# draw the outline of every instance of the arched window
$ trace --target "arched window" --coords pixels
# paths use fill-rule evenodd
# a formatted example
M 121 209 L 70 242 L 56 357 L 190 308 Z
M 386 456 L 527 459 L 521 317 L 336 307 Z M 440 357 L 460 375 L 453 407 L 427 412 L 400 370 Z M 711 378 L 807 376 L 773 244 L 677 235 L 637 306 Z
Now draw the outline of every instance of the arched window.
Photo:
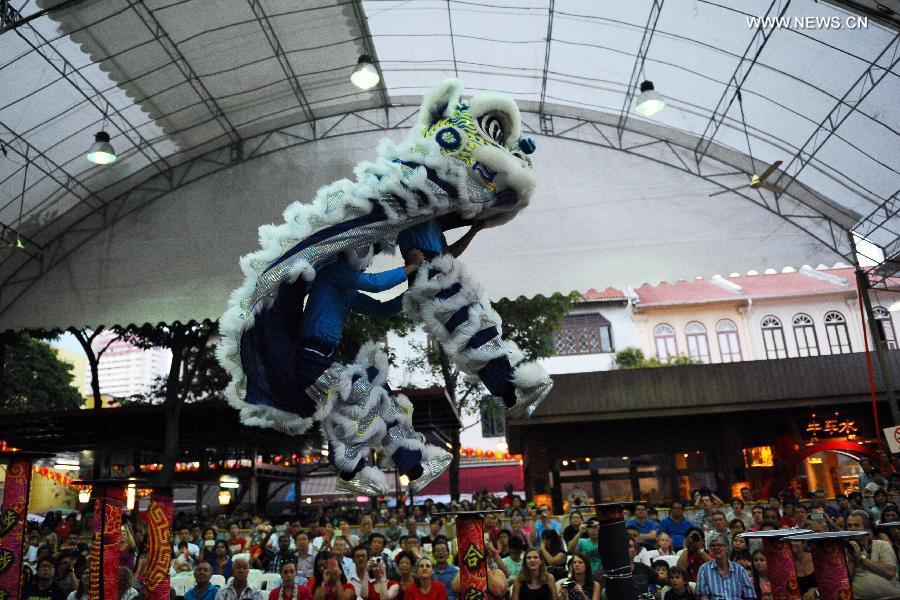
M 792 322 L 794 334 L 799 356 L 803 357 L 810 356 L 818 356 L 819 352 L 818 343 L 813 320 L 808 314 L 801 313 L 794 316 Z
M 840 354 L 852 352 L 848 329 L 844 316 L 839 311 L 830 311 L 824 315 L 825 328 L 831 354 Z
M 706 363 L 710 362 L 708 338 L 706 330 L 704 325 L 695 321 L 688 323 L 685 330 L 688 353 L 690 358 Z
M 779 319 L 774 316 L 770 315 L 763 318 L 761 325 L 766 356 L 767 359 L 786 358 L 787 354 L 785 340 L 782 325 Z
M 737 327 L 734 322 L 728 319 L 722 319 L 716 325 L 716 329 L 720 351 L 721 359 L 722 363 L 742 361 L 742 356 Z
M 675 331 L 669 324 L 658 324 L 654 330 L 654 335 L 657 357 L 661 362 L 666 362 L 677 357 L 678 353 Z
M 876 320 L 876 325 L 879 329 L 879 333 L 889 349 L 897 349 L 896 336 L 890 312 L 882 306 L 874 306 L 873 313 Z

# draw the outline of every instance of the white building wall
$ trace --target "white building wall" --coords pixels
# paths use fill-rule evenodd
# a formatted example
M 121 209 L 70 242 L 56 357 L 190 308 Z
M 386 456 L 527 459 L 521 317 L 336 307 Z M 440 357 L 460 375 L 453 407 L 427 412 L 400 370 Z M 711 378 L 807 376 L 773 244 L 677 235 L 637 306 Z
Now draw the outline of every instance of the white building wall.
M 633 316 L 633 308 L 630 303 L 616 302 L 586 302 L 577 304 L 569 314 L 573 315 L 599 313 L 610 322 L 611 333 L 613 345 L 613 351 L 609 353 L 584 354 L 563 356 L 557 356 L 541 359 L 540 362 L 551 375 L 611 370 L 613 366 L 615 353 L 627 347 L 638 345 L 638 335 Z

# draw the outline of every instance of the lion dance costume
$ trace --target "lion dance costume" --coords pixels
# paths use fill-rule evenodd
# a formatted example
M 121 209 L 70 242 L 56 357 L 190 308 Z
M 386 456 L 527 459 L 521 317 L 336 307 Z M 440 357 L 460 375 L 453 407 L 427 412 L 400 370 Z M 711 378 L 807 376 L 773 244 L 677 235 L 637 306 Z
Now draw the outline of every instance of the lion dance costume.
M 310 335 L 320 324 L 310 305 L 331 308 L 336 320 L 353 310 L 383 317 L 402 308 L 436 339 L 465 375 L 479 379 L 493 395 L 503 398 L 512 417 L 529 417 L 552 388 L 552 380 L 537 363 L 522 363 L 523 355 L 513 343 L 502 339 L 501 321 L 478 284 L 447 250 L 442 231 L 480 221 L 489 227 L 505 224 L 527 205 L 536 181 L 529 156 L 535 149 L 532 139 L 521 138 L 521 119 L 515 102 L 503 94 L 484 94 L 463 101 L 461 82 L 449 79 L 424 98 L 417 127 L 400 146 L 384 140 L 379 144 L 377 161 L 357 164 L 354 181 L 341 180 L 321 188 L 312 204 L 292 203 L 284 212 L 284 224 L 262 226 L 259 231 L 261 249 L 241 258 L 245 283 L 232 293 L 227 310 L 220 321 L 219 359 L 232 378 L 226 394 L 244 423 L 301 435 L 317 421 L 330 446 L 329 459 L 341 473 L 338 489 L 377 496 L 390 490 L 385 475 L 373 465 L 366 465 L 371 450 L 382 451 L 411 480 L 410 487 L 416 493 L 447 469 L 452 455 L 428 443 L 412 426 L 412 405 L 406 397 L 394 394 L 387 385 L 387 357 L 374 343 L 365 344 L 352 364 L 340 364 L 333 356 L 342 323 L 336 323 L 328 335 Z M 409 279 L 409 289 L 394 301 L 382 303 L 356 291 L 381 291 L 406 278 L 401 269 L 375 274 L 363 273 L 375 249 L 390 249 L 398 245 L 404 254 L 418 248 L 427 259 Z

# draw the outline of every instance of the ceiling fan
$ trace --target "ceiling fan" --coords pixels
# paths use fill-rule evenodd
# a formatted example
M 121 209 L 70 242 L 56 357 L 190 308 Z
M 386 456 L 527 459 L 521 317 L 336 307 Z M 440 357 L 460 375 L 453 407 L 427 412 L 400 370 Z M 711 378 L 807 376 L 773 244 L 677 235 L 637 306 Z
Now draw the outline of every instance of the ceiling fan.
M 760 188 L 775 192 L 783 191 L 766 181 L 766 179 L 775 171 L 779 168 L 783 161 L 779 160 L 769 165 L 763 173 L 759 175 L 753 174 L 749 183 L 738 187 L 723 190 L 710 194 L 709 197 L 715 196 L 749 187 L 752 188 Z

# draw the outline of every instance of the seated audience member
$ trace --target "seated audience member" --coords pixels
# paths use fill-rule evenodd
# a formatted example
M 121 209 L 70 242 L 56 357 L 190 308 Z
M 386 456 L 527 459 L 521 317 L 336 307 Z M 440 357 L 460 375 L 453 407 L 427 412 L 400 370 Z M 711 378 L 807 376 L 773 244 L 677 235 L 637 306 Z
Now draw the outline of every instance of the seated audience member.
M 232 569 L 233 567 L 228 545 L 225 540 L 220 540 L 215 543 L 214 550 L 215 558 L 211 564 L 212 570 L 212 574 L 223 576 L 226 580 L 232 576 Z
M 134 576 L 131 570 L 126 567 L 120 566 L 118 574 L 118 600 L 132 600 L 139 596 L 139 592 L 134 586 Z
M 415 566 L 415 570 L 414 583 L 408 586 L 404 591 L 404 600 L 447 600 L 447 590 L 441 582 L 434 580 L 433 575 L 433 564 L 430 558 L 424 557 L 418 560 Z
M 56 568 L 53 560 L 48 557 L 40 559 L 37 564 L 37 569 L 33 578 L 28 584 L 24 586 L 22 598 L 26 600 L 63 600 L 67 597 L 55 581 Z
M 68 595 L 67 600 L 88 600 L 90 591 L 90 570 L 85 569 L 80 578 L 77 588 Z
M 554 529 L 545 529 L 541 537 L 539 551 L 547 566 L 549 572 L 555 577 L 561 578 L 565 576 L 565 568 L 567 556 L 559 533 Z
M 541 552 L 532 549 L 526 552 L 523 566 L 512 587 L 511 600 L 558 600 L 558 596 L 554 577 L 548 571 Z
M 314 600 L 354 600 L 356 596 L 355 588 L 348 582 L 343 570 L 330 550 L 323 550 L 318 552 L 314 561 L 314 576 L 308 581 L 308 587 Z
M 695 596 L 689 585 L 687 572 L 681 568 L 676 566 L 670 568 L 669 575 L 669 587 L 661 600 L 695 600 Z
M 522 567 L 525 548 L 525 544 L 522 539 L 517 536 L 510 537 L 509 548 L 510 552 L 508 557 L 503 558 L 503 563 L 506 568 L 505 574 L 508 580 L 515 580 Z
M 679 500 L 675 500 L 671 504 L 669 515 L 660 522 L 658 531 L 667 533 L 672 538 L 672 546 L 674 550 L 680 550 L 684 545 L 684 539 L 687 532 L 690 528 L 696 527 L 694 523 L 684 517 L 684 506 L 683 502 Z
M 634 508 L 635 516 L 626 523 L 627 526 L 636 528 L 639 532 L 638 544 L 650 550 L 655 549 L 659 523 L 648 518 L 648 509 L 646 504 L 642 503 L 637 503 Z
M 385 576 L 387 580 L 396 578 L 396 564 L 394 560 L 386 549 L 386 539 L 384 535 L 374 531 L 368 538 L 370 553 L 373 559 L 380 557 L 385 564 L 386 574 Z
M 676 553 L 673 548 L 672 538 L 665 532 L 663 531 L 658 534 L 657 541 L 657 549 L 639 554 L 639 560 L 645 564 L 650 565 L 661 556 L 674 556 Z
M 248 582 L 248 577 L 250 568 L 248 559 L 243 558 L 234 559 L 233 570 L 233 576 L 226 586 L 220 589 L 216 595 L 215 600 L 262 600 L 262 594 L 260 590 Z M 349 598 L 342 600 L 353 600 Z
M 791 541 L 791 547 L 800 594 L 803 600 L 811 600 L 817 597 L 817 582 L 811 555 L 807 546 L 804 542 Z
M 897 578 L 897 556 L 889 543 L 882 540 L 872 538 L 870 526 L 869 514 L 861 510 L 851 512 L 848 518 L 847 531 L 865 532 L 869 535 L 860 541 L 852 541 L 848 543 L 847 556 L 854 597 L 858 600 L 871 600 L 883 598 L 900 598 L 900 585 Z
M 564 530 L 562 535 L 564 542 L 568 545 L 578 532 L 579 533 L 586 534 L 586 526 L 584 523 L 583 517 L 579 511 L 573 511 L 569 518 L 569 524 Z
M 712 520 L 712 529 L 707 534 L 705 539 L 707 548 L 709 547 L 709 541 L 714 534 L 724 537 L 729 547 L 731 543 L 731 532 L 728 526 L 728 522 L 724 512 L 718 509 L 713 511 L 711 516 Z
M 772 589 L 771 582 L 769 578 L 765 553 L 762 549 L 757 549 L 752 554 L 752 576 L 754 587 L 758 600 L 773 600 Z
M 632 571 L 632 583 L 634 587 L 636 595 L 640 596 L 641 594 L 652 593 L 659 582 L 659 576 L 655 570 L 637 560 L 638 552 L 638 546 L 634 538 L 629 538 L 627 542 L 630 567 Z
M 756 600 L 756 594 L 746 571 L 739 565 L 728 559 L 728 541 L 722 534 L 714 533 L 708 540 L 709 550 L 712 560 L 703 564 L 698 571 L 696 590 L 696 594 L 700 599 L 733 600 Z
M 590 561 L 585 555 L 576 553 L 572 557 L 569 568 L 569 575 L 567 579 L 562 580 L 559 586 L 560 600 L 600 600 L 600 584 L 595 581 L 590 570 Z
M 459 568 L 449 562 L 450 554 L 447 540 L 443 537 L 437 537 L 432 544 L 432 549 L 435 560 L 433 567 L 433 579 L 442 583 L 446 590 L 448 600 L 455 600 L 455 593 L 452 588 L 452 582 L 454 578 L 459 572 Z
M 218 592 L 219 587 L 211 583 L 212 570 L 211 566 L 208 562 L 202 561 L 195 566 L 194 571 L 195 586 L 185 593 L 184 600 L 213 600 Z
M 279 536 L 277 551 L 270 557 L 269 564 L 269 572 L 274 573 L 281 573 L 283 565 L 287 563 L 297 564 L 297 556 L 296 552 L 290 549 L 290 539 L 288 534 L 284 533 Z
M 282 577 L 279 587 L 271 590 L 268 596 L 269 600 L 311 600 L 312 596 L 309 588 L 304 585 L 298 585 L 296 578 L 297 574 L 296 567 L 292 562 L 284 562 L 280 573 Z
M 701 531 L 697 528 L 691 528 L 686 535 L 685 547 L 678 555 L 677 565 L 683 569 L 688 573 L 688 580 L 692 582 L 696 581 L 697 574 L 701 566 L 707 562 L 713 559 L 706 550 L 704 539 Z

